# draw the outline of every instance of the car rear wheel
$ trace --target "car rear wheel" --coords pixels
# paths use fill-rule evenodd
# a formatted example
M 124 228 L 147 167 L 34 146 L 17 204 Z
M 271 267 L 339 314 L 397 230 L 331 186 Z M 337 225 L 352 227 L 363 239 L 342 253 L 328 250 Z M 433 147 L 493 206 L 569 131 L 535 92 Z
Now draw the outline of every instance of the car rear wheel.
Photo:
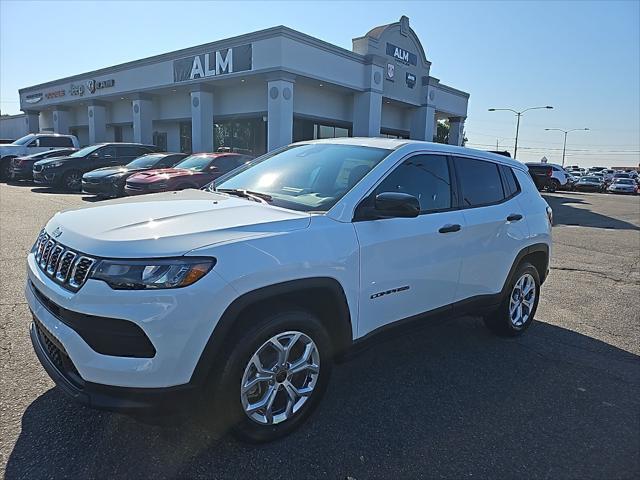
M 551 193 L 552 193 L 560 189 L 560 185 L 561 186 L 559 181 L 555 179 L 552 179 L 547 186 L 547 191 Z
M 215 384 L 211 386 L 210 394 L 217 406 L 212 411 L 212 415 L 227 414 L 233 434 L 241 440 L 256 443 L 272 441 L 288 434 L 300 426 L 317 406 L 327 386 L 332 367 L 330 340 L 319 319 L 310 312 L 296 309 L 288 309 L 255 319 L 255 327 L 237 339 L 232 339 L 229 344 L 234 345 Z
M 61 185 L 65 190 L 74 191 L 78 191 L 81 189 L 81 185 L 82 175 L 80 171 L 72 170 L 65 173 L 62 178 Z
M 11 163 L 12 159 L 10 158 L 3 158 L 0 162 L 0 180 L 6 181 L 10 179 L 11 177 Z
M 529 327 L 533 320 L 537 309 L 540 291 L 540 283 L 538 270 L 531 264 L 527 262 L 520 264 L 508 288 L 509 293 L 505 298 L 498 309 L 484 317 L 485 324 L 491 331 L 502 336 L 516 336 L 521 334 Z

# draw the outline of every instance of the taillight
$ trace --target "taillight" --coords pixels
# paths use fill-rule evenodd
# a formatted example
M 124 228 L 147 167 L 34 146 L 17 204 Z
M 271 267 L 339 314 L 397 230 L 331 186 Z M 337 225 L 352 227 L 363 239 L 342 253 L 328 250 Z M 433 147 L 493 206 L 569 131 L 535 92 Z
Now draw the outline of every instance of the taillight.
M 546 210 L 547 215 L 550 227 L 551 226 L 553 226 L 553 212 L 550 206 L 547 205 Z
M 553 176 L 552 175 L 552 171 L 553 170 L 549 169 L 546 174 L 549 177 Z

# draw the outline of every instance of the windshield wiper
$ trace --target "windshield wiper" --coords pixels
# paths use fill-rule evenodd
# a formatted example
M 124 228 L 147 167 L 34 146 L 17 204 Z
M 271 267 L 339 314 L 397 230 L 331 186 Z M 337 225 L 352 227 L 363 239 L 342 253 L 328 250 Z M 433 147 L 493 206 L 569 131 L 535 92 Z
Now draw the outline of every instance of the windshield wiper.
M 265 193 L 258 192 L 242 189 L 226 189 L 215 189 L 214 191 L 225 193 L 238 196 L 244 198 L 250 199 L 262 203 L 267 203 L 272 201 L 272 197 Z

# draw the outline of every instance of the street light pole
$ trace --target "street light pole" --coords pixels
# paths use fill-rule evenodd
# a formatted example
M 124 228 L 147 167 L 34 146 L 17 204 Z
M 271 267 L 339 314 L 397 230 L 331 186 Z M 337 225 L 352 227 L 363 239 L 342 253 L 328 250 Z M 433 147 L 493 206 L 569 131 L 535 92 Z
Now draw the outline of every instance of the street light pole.
M 498 111 L 509 111 L 514 113 L 517 117 L 516 135 L 515 139 L 514 152 L 514 159 L 518 158 L 517 157 L 517 150 L 519 131 L 520 117 L 526 112 L 530 110 L 541 109 L 553 109 L 553 106 L 541 106 L 537 107 L 531 107 L 521 111 L 517 111 L 512 109 L 506 108 L 490 108 L 487 110 L 491 112 Z
M 569 132 L 576 131 L 587 131 L 590 129 L 588 128 L 578 128 L 569 130 L 565 130 L 557 128 L 545 128 L 545 131 L 560 131 L 564 133 L 563 153 L 562 156 L 562 167 L 564 167 L 565 163 L 566 144 L 567 140 L 567 135 Z

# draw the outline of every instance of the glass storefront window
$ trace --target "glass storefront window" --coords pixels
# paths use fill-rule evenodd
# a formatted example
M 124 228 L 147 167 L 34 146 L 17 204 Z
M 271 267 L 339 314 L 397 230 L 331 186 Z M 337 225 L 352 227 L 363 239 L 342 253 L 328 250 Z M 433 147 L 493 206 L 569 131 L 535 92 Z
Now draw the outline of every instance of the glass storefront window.
M 320 123 L 315 121 L 302 118 L 294 118 L 293 135 L 293 141 L 296 142 L 308 140 L 344 137 L 348 137 L 352 136 L 351 128 L 340 126 L 331 125 L 329 122 Z
M 192 136 L 191 121 L 186 121 L 184 122 L 180 122 L 179 126 L 180 132 L 180 153 L 192 153 Z
M 262 116 L 257 118 L 252 118 L 232 120 L 216 123 L 214 125 L 214 150 L 217 151 L 221 150 L 256 156 L 260 155 L 266 152 L 266 123 L 262 120 Z

